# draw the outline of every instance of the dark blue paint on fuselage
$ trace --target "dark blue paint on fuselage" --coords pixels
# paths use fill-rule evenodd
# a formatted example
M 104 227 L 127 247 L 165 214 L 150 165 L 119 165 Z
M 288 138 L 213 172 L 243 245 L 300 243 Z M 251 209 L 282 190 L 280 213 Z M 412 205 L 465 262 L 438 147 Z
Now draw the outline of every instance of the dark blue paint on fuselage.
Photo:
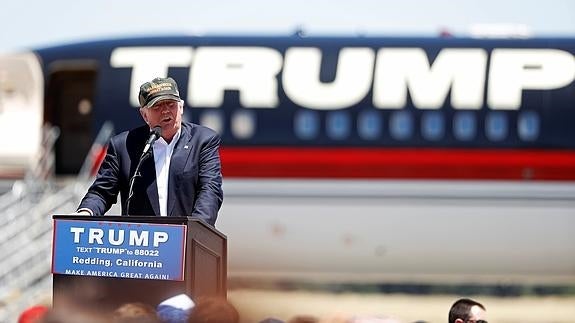
M 494 141 L 487 138 L 483 126 L 493 112 L 484 104 L 480 110 L 470 112 L 477 123 L 477 131 L 472 140 L 459 140 L 454 136 L 453 121 L 456 110 L 449 106 L 449 95 L 440 111 L 439 116 L 445 127 L 441 140 L 430 140 L 423 137 L 420 125 L 427 111 L 415 108 L 408 93 L 407 104 L 402 110 L 409 114 L 414 131 L 407 140 L 399 140 L 389 135 L 389 121 L 396 110 L 381 110 L 373 107 L 371 90 L 359 103 L 349 108 L 341 110 L 349 120 L 348 134 L 342 139 L 335 139 L 326 133 L 326 120 L 334 111 L 314 111 L 319 121 L 317 136 L 310 140 L 295 136 L 293 121 L 298 111 L 308 110 L 291 102 L 282 90 L 281 72 L 277 75 L 279 107 L 271 109 L 251 109 L 255 114 L 256 134 L 248 140 L 239 139 L 230 132 L 230 115 L 241 107 L 237 91 L 227 91 L 223 105 L 219 108 L 225 116 L 223 139 L 225 146 L 305 146 L 386 147 L 422 147 L 445 148 L 454 147 L 477 148 L 512 148 L 575 149 L 575 84 L 552 90 L 524 90 L 521 109 L 514 111 L 500 111 L 508 125 L 507 133 L 503 139 Z M 557 48 L 575 54 L 575 40 L 562 38 L 530 39 L 483 40 L 466 38 L 407 38 L 327 37 L 199 37 L 178 36 L 174 37 L 153 37 L 94 41 L 35 50 L 41 59 L 46 77 L 63 64 L 81 63 L 93 66 L 97 72 L 97 77 L 94 102 L 94 132 L 105 120 L 112 120 L 118 132 L 143 124 L 140 115 L 127 101 L 132 68 L 114 68 L 110 66 L 110 54 L 116 47 L 144 46 L 256 46 L 273 48 L 283 54 L 289 47 L 317 47 L 323 51 L 321 81 L 328 82 L 334 78 L 338 51 L 343 47 L 367 47 L 376 50 L 383 47 L 424 47 L 431 63 L 442 48 L 482 48 L 489 53 L 495 48 Z M 536 139 L 528 141 L 523 140 L 517 136 L 518 115 L 526 111 L 534 111 L 539 119 L 539 133 Z M 359 134 L 357 122 L 360 112 L 370 110 L 380 115 L 381 133 L 373 139 L 362 138 Z M 187 97 L 189 67 L 169 68 L 169 74 L 178 81 L 183 99 Z M 195 107 L 186 111 L 186 115 L 193 121 L 198 122 L 199 115 L 208 108 Z

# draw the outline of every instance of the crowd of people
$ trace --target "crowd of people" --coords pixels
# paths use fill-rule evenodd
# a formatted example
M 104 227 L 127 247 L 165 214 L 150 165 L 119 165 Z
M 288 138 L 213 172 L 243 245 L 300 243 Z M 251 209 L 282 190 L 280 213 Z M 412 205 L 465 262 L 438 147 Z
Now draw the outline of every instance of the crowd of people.
M 240 323 L 240 317 L 236 308 L 223 297 L 201 297 L 194 301 L 184 293 L 165 300 L 155 306 L 141 302 L 130 302 L 121 304 L 109 311 L 93 306 L 70 303 L 52 308 L 47 306 L 37 305 L 29 308 L 22 312 L 18 319 L 18 323 Z
M 170 298 L 155 306 L 140 302 L 125 303 L 108 312 L 95 309 L 65 307 L 61 308 L 54 308 L 38 305 L 29 308 L 22 312 L 18 319 L 18 323 L 74 323 L 78 322 L 87 323 L 241 323 L 240 314 L 234 305 L 222 297 L 201 297 L 194 301 L 184 293 Z M 254 323 L 403 323 L 399 319 L 385 315 L 357 316 L 340 315 L 328 317 L 319 317 L 311 315 L 297 315 L 286 320 L 270 317 Z M 452 305 L 447 315 L 448 323 L 487 323 L 486 309 L 480 302 L 467 298 L 460 298 Z M 411 323 L 428 323 L 425 319 Z

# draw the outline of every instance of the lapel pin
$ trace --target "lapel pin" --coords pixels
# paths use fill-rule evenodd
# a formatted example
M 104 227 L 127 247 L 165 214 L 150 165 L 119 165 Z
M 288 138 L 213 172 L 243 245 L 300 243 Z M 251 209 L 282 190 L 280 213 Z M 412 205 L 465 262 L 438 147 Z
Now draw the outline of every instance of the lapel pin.
M 188 149 L 189 147 L 190 146 L 186 145 L 185 144 L 184 149 Z

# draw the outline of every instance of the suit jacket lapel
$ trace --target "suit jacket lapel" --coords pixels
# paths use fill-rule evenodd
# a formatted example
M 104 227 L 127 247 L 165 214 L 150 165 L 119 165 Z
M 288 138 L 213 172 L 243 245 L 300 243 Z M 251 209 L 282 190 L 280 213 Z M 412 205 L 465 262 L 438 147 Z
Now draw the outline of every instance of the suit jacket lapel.
M 173 214 L 177 196 L 178 176 L 182 174 L 185 169 L 186 163 L 191 151 L 191 136 L 190 129 L 182 123 L 182 125 L 180 137 L 174 148 L 170 163 L 170 166 L 168 178 L 168 190 L 167 213 L 168 216 L 187 216 L 184 214 Z

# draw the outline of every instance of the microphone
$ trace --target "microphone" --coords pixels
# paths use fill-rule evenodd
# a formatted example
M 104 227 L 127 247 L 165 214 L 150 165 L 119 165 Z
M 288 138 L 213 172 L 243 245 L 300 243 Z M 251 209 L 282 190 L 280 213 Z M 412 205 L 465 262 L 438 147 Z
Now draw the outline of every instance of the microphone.
M 162 129 L 160 126 L 154 126 L 150 131 L 150 135 L 148 139 L 145 144 L 142 154 L 143 157 L 149 150 L 155 141 L 161 137 Z
M 150 156 L 149 151 L 155 141 L 161 137 L 162 129 L 160 126 L 155 126 L 150 130 L 150 134 L 146 142 L 143 150 L 135 170 L 133 175 L 130 179 L 129 184 L 129 189 L 128 196 L 126 200 L 126 212 L 129 216 L 130 204 L 131 200 L 133 196 L 133 188 L 135 181 L 137 177 L 141 177 L 139 170 L 141 166 L 142 162 Z

